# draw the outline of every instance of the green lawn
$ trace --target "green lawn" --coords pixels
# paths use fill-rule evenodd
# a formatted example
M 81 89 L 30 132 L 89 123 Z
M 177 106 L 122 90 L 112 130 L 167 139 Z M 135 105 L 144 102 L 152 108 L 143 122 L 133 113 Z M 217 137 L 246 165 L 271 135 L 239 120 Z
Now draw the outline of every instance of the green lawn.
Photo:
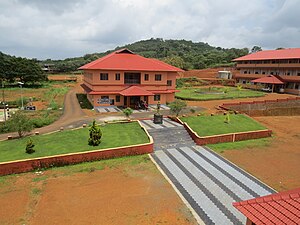
M 239 91 L 236 87 L 213 87 L 209 88 L 205 87 L 207 88 L 180 88 L 179 91 L 181 91 L 174 94 L 178 98 L 186 100 L 190 100 L 203 101 L 208 100 L 227 99 L 243 98 L 252 97 L 258 97 L 265 96 L 265 92 L 256 91 L 248 89 L 243 89 Z
M 272 138 L 270 137 L 268 138 L 264 138 L 248 140 L 240 141 L 236 142 L 232 142 L 213 144 L 209 144 L 206 146 L 218 153 L 222 153 L 227 150 L 232 150 L 236 149 L 241 150 L 245 149 L 258 148 L 266 147 L 270 145 L 272 140 Z
M 89 133 L 88 128 L 84 128 L 71 131 L 67 131 L 59 132 L 47 135 L 33 136 L 32 138 L 34 142 L 36 152 L 30 155 L 25 153 L 25 149 L 28 138 L 25 138 L 0 142 L 0 162 L 11 161 L 13 160 L 26 159 L 47 156 L 77 152 L 101 149 L 117 147 L 150 142 L 146 134 L 136 121 L 131 123 L 127 123 L 107 124 L 101 128 L 103 134 L 101 144 L 95 147 L 88 145 L 88 137 Z
M 230 114 L 230 123 L 224 123 L 225 117 L 224 115 L 206 116 L 202 116 L 184 117 L 180 118 L 182 121 L 187 123 L 191 128 L 193 130 L 200 136 L 208 136 L 213 135 L 230 133 L 239 132 L 259 130 L 267 129 L 266 128 L 254 120 L 244 115 L 240 114 L 234 115 L 236 114 Z

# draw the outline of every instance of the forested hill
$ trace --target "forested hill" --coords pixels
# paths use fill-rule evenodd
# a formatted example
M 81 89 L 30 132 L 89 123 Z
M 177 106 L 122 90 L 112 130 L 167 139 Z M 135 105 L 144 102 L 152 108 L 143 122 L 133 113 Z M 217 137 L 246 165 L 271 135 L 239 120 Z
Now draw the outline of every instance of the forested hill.
M 118 49 L 127 48 L 136 53 L 146 57 L 159 59 L 168 63 L 186 70 L 191 69 L 200 69 L 218 66 L 232 65 L 231 60 L 238 57 L 248 54 L 249 49 L 245 48 L 241 49 L 232 48 L 228 49 L 210 46 L 209 44 L 201 42 L 196 43 L 191 41 L 181 40 L 164 40 L 160 38 L 152 39 L 144 40 L 123 46 L 119 46 L 115 49 L 104 53 L 99 53 L 87 54 L 82 57 L 70 58 L 63 60 L 49 60 L 41 61 L 41 64 L 49 63 L 50 64 L 54 64 L 57 72 L 68 72 L 76 70 L 80 66 L 85 64 Z

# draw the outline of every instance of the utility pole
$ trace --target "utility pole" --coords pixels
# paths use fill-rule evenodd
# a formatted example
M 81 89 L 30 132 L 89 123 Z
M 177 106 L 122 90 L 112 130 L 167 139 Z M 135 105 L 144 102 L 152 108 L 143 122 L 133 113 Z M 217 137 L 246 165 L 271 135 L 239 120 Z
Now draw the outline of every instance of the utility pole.
M 19 86 L 20 84 L 21 92 L 21 97 L 22 105 L 21 110 L 24 110 L 23 95 L 22 86 L 23 85 L 25 84 L 22 82 L 18 82 Z
M 4 124 L 6 121 L 6 105 L 5 101 L 4 86 L 4 82 L 2 78 L 2 101 L 4 112 Z

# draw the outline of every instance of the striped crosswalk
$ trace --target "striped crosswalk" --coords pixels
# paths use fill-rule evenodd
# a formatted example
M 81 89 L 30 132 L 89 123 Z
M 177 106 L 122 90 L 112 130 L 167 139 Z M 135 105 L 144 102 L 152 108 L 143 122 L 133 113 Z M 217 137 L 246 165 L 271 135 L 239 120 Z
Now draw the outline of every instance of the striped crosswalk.
M 153 159 L 169 178 L 185 199 L 202 220 L 206 224 L 245 224 L 246 218 L 232 206 L 233 202 L 273 193 L 273 191 L 253 177 L 227 161 L 213 152 L 200 146 L 188 146 L 182 147 L 170 148 L 166 150 L 159 150 L 152 154 Z

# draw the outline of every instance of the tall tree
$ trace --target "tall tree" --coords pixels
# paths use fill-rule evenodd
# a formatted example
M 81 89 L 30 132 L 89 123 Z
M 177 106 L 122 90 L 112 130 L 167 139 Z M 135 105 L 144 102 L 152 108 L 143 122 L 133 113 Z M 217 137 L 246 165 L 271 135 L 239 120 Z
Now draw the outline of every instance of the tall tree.
M 251 53 L 255 53 L 263 50 L 262 49 L 260 46 L 253 46 L 251 50 Z

